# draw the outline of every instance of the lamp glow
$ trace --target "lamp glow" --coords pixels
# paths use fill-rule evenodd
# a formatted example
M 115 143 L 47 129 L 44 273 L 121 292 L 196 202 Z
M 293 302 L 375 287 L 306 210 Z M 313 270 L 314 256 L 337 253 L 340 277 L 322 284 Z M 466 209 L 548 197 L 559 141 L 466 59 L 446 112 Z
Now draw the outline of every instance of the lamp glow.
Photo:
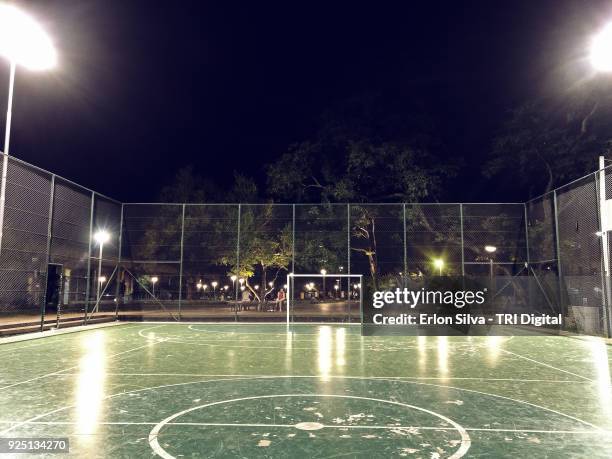
M 439 270 L 439 274 L 441 277 L 442 273 L 442 270 L 444 266 L 444 260 L 440 258 L 437 258 L 433 260 L 433 264 L 435 268 Z
M 103 244 L 107 243 L 110 239 L 110 234 L 106 231 L 104 230 L 100 230 L 95 233 L 93 237 L 95 241 L 99 244 Z
M 12 62 L 31 70 L 45 70 L 56 66 L 57 54 L 50 38 L 36 21 L 25 13 L 13 6 L 4 4 L 0 6 L 0 53 Z
M 591 43 L 590 54 L 590 61 L 592 66 L 597 70 L 603 72 L 612 72 L 612 24 L 607 24 L 601 32 L 594 37 Z
M 486 245 L 484 248 L 485 251 L 489 253 L 493 253 L 496 252 L 497 248 L 497 247 L 490 245 Z

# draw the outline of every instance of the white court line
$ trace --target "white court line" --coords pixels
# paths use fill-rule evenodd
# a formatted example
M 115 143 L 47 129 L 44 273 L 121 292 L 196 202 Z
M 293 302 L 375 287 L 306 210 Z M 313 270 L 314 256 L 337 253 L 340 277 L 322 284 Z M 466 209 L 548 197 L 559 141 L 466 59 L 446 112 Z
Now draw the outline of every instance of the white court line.
M 550 430 L 528 429 L 516 429 L 464 427 L 465 431 L 486 432 L 515 433 L 569 434 L 588 435 L 612 434 L 612 430 Z M 363 425 L 334 425 L 322 424 L 322 428 L 347 429 L 360 429 L 364 430 L 373 429 L 377 430 L 410 429 L 441 431 L 457 431 L 454 427 L 429 426 Z M 198 422 L 168 422 L 165 426 L 220 427 L 235 427 L 296 428 L 296 424 L 276 424 L 254 423 L 220 423 Z M 154 426 L 159 422 L 102 421 L 97 421 L 95 425 L 140 426 Z M 33 421 L 22 423 L 22 425 L 42 425 L 59 426 L 64 425 L 68 426 L 79 425 L 79 422 L 71 421 Z M 0 420 L 0 424 L 11 424 L 21 422 L 19 421 L 8 421 Z
M 516 353 L 500 348 L 500 351 L 517 357 L 555 370 L 569 374 L 591 382 L 595 382 L 593 380 L 584 376 L 556 367 L 552 365 L 541 362 L 536 360 Z
M 420 385 L 476 393 L 495 398 L 499 398 L 517 403 L 523 404 L 556 414 L 563 417 L 568 418 L 591 427 L 601 432 L 605 432 L 605 430 L 589 422 L 564 413 L 529 402 L 495 394 L 452 386 L 404 380 L 386 378 L 378 380 L 408 384 Z M 236 378 L 205 380 L 193 381 L 155 386 L 112 394 L 104 397 L 100 400 L 106 400 L 124 395 L 165 388 L 218 382 L 226 382 L 247 381 L 268 378 L 248 377 L 243 378 Z M 0 435 L 5 434 L 14 429 L 22 425 L 65 410 L 76 407 L 76 405 L 68 405 L 41 414 L 20 422 L 1 432 Z M 319 378 L 322 376 L 271 376 L 270 379 L 294 378 Z M 327 378 L 341 378 L 367 380 L 376 378 L 361 377 L 327 376 Z
M 71 367 L 65 368 L 57 371 L 42 375 L 26 380 L 21 381 L 8 385 L 0 387 L 0 391 L 23 384 L 50 377 L 60 375 L 65 372 L 71 370 L 75 369 L 79 367 L 79 364 Z M 148 347 L 163 341 L 163 340 L 155 341 L 151 342 L 144 345 L 114 354 L 111 355 L 105 358 L 107 359 L 111 359 L 118 356 L 138 350 L 143 348 Z
M 268 375 L 246 374 L 214 374 L 168 373 L 106 373 L 104 374 L 110 376 L 165 377 L 171 376 L 176 377 L 229 377 L 242 378 L 246 377 L 261 378 L 292 378 L 290 377 L 303 378 L 309 377 L 316 378 L 327 378 L 334 377 L 346 379 L 361 379 L 365 377 L 358 376 L 340 375 L 335 376 L 327 375 Z M 378 379 L 387 380 L 395 379 L 398 380 L 406 379 L 413 380 L 465 380 L 488 381 L 529 382 L 560 383 L 587 384 L 589 381 L 561 380 L 531 379 L 495 378 L 471 377 L 422 377 L 400 376 L 371 376 L 365 378 L 374 380 Z M 79 376 L 79 373 L 63 373 L 57 376 Z
M 304 398 L 308 397 L 315 398 L 334 398 L 372 401 L 377 403 L 398 406 L 425 413 L 438 418 L 449 425 L 453 426 L 454 430 L 459 433 L 461 440 L 459 448 L 447 458 L 452 459 L 459 459 L 465 455 L 471 446 L 471 440 L 469 435 L 462 425 L 447 417 L 434 411 L 421 407 L 396 401 L 369 397 L 340 394 L 324 394 L 300 393 L 298 394 L 272 394 L 237 398 L 233 399 L 212 402 L 189 408 L 171 415 L 159 422 L 150 432 L 148 437 L 149 443 L 152 449 L 156 454 L 165 459 L 176 459 L 159 444 L 159 433 L 168 423 L 179 417 L 197 410 L 204 409 L 213 406 L 223 405 L 237 402 L 266 399 L 283 398 Z
M 150 327 L 147 327 L 138 331 L 138 335 L 143 338 L 146 339 L 150 339 L 150 338 L 143 335 L 142 332 L 153 329 L 159 328 L 164 326 L 167 324 L 163 324 L 154 326 Z M 157 339 L 159 339 L 158 337 Z M 170 339 L 169 337 L 168 339 Z

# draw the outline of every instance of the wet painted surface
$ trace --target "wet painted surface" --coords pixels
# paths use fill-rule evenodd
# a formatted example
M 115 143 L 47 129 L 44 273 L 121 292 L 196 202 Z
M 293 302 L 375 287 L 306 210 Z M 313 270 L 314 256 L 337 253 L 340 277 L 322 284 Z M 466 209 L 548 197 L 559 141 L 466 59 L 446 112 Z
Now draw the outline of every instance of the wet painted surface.
M 72 457 L 311 457 L 403 457 L 432 459 L 446 457 L 612 457 L 612 392 L 610 384 L 611 348 L 601 340 L 560 337 L 360 337 L 359 328 L 341 325 L 294 325 L 288 333 L 285 325 L 211 324 L 128 324 L 0 346 L 0 428 L 2 437 L 70 437 Z

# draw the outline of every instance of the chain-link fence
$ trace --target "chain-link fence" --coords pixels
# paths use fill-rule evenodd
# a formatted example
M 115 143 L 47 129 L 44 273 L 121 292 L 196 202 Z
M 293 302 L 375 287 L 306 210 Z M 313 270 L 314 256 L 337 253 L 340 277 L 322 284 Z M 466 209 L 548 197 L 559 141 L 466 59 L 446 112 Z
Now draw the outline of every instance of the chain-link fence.
M 291 302 L 298 305 L 292 320 L 359 320 L 349 306 L 360 298 L 360 289 L 414 285 L 432 275 L 457 275 L 486 278 L 494 290 L 496 302 L 534 313 L 559 313 L 566 317 L 566 328 L 583 334 L 606 335 L 609 327 L 606 266 L 610 259 L 602 255 L 608 236 L 601 233 L 600 202 L 612 193 L 612 182 L 603 188 L 612 173 L 592 174 L 527 203 L 385 204 L 123 204 L 14 158 L 9 158 L 4 226 L 0 256 L 0 334 L 105 320 L 151 320 L 286 321 L 287 274 L 319 274 L 291 289 Z M 100 247 L 95 234 L 105 230 L 108 240 Z M 349 275 L 361 275 L 365 285 L 357 285 Z

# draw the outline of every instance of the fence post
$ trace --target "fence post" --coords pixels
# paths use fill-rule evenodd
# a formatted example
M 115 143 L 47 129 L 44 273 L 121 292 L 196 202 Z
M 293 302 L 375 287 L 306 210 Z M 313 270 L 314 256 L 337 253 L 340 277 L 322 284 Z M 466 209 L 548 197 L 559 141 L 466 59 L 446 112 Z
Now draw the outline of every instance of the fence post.
M 557 194 L 556 190 L 553 190 L 553 208 L 554 214 L 555 234 L 557 262 L 558 283 L 559 293 L 559 304 L 562 314 L 565 315 L 565 310 L 563 288 L 563 275 L 561 261 L 560 241 L 559 236 L 558 209 L 557 198 Z
M 237 274 L 239 278 L 240 268 L 240 246 L 241 224 L 241 204 L 238 204 L 238 210 L 237 233 L 237 242 L 236 263 L 237 271 L 236 276 Z M 234 307 L 235 315 L 235 321 L 238 321 L 238 314 L 237 316 L 238 308 L 238 294 L 237 285 L 235 281 L 234 283 L 235 295 L 235 299 L 236 303 Z
M 405 278 L 406 280 L 408 276 L 407 259 L 407 233 L 406 210 L 406 203 L 403 203 L 403 263 L 404 267 L 403 272 L 403 288 L 406 284 Z
M 54 204 L 55 180 L 55 176 L 53 173 L 51 176 L 50 188 L 50 198 L 49 205 L 47 237 L 46 250 L 46 268 L 45 266 L 46 273 L 45 277 L 44 290 L 41 307 L 41 319 L 40 332 L 44 331 L 44 327 L 47 298 L 47 289 L 49 273 L 48 271 L 51 258 L 51 254 L 52 228 Z
M 120 293 L 121 271 L 122 249 L 123 229 L 124 209 L 124 205 L 122 202 L 121 206 L 120 221 L 119 233 L 118 250 L 118 258 L 116 268 L 116 279 L 115 300 L 116 306 L 115 315 L 117 321 L 118 319 L 118 312 L 120 300 L 119 297 Z
M 85 307 L 84 324 L 87 324 L 88 318 L 88 310 L 90 293 L 91 283 L 91 256 L 93 233 L 94 208 L 95 206 L 95 193 L 93 192 L 91 193 L 90 214 L 89 237 L 88 246 L 87 269 L 86 281 L 86 285 L 85 302 L 84 300 Z
M 350 204 L 347 204 L 347 274 L 351 274 L 351 252 L 350 236 L 351 232 L 350 215 Z M 347 277 L 347 290 L 348 312 L 348 323 L 351 323 L 351 303 L 348 299 L 350 296 L 350 277 Z
M 292 263 L 292 267 L 291 272 L 295 274 L 295 228 L 296 222 L 295 215 L 296 207 L 294 203 L 292 206 Z
M 606 192 L 605 175 L 605 171 L 599 170 L 599 181 L 597 172 L 594 175 L 596 190 L 596 201 L 598 202 L 597 209 L 598 225 L 600 236 L 600 241 L 601 261 L 600 265 L 601 275 L 602 301 L 602 309 L 605 332 L 606 337 L 610 338 L 612 335 L 612 326 L 610 319 L 610 275 L 606 266 L 606 250 L 608 250 L 607 237 L 607 233 L 603 231 L 603 211 L 602 206 L 605 201 Z
M 464 241 L 464 222 L 463 203 L 459 204 L 460 208 L 460 227 L 461 249 L 461 270 L 462 276 L 465 276 L 465 264 Z
M 351 254 L 350 249 L 351 246 L 350 241 L 351 228 L 350 211 L 350 204 L 347 204 L 347 273 L 350 274 L 351 272 Z
M 528 222 L 528 218 L 527 203 L 524 203 L 524 214 L 525 228 L 525 232 L 526 242 L 525 240 L 526 248 L 526 256 L 527 264 L 530 265 L 530 256 L 529 239 Z
M 179 277 L 179 287 L 178 310 L 178 314 L 179 322 L 181 319 L 182 297 L 183 275 L 183 268 L 184 246 L 184 235 L 185 217 L 185 213 L 186 205 L 182 203 L 181 231 L 180 248 L 180 254 Z

